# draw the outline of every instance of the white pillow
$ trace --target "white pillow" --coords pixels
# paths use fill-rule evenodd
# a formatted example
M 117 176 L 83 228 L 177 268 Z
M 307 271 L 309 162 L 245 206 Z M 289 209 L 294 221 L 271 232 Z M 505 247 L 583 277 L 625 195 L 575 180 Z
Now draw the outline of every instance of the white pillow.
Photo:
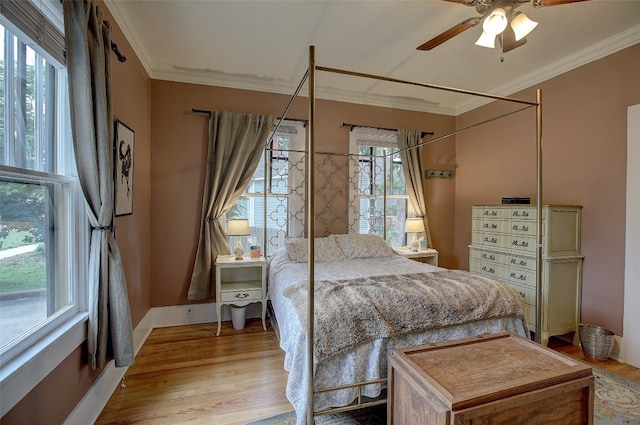
M 382 237 L 374 234 L 345 234 L 334 236 L 339 246 L 344 254 L 348 259 L 369 258 L 374 258 L 391 257 L 395 255 L 395 251 L 387 243 Z
M 336 241 L 332 236 L 324 238 L 314 238 L 314 252 L 315 262 L 320 262 L 341 261 L 346 259 L 344 254 L 336 242 Z M 308 242 L 306 238 L 291 238 L 285 240 L 285 247 L 291 261 L 296 262 L 307 262 Z

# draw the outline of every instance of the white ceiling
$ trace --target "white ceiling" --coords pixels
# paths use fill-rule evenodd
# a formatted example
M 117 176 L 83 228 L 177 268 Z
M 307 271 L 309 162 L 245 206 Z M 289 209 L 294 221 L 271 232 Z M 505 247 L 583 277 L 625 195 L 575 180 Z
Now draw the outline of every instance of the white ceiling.
M 306 72 L 309 62 L 309 46 L 315 46 L 316 65 L 350 70 L 416 82 L 447 86 L 500 95 L 508 95 L 566 71 L 640 42 L 640 0 L 594 0 L 542 8 L 523 5 L 517 8 L 539 23 L 525 45 L 505 54 L 502 63 L 500 48 L 489 49 L 473 45 L 481 32 L 481 24 L 468 30 L 430 51 L 417 51 L 416 47 L 465 19 L 479 15 L 474 8 L 451 2 L 432 0 L 325 1 L 317 0 L 280 1 L 154 0 L 104 0 L 107 6 L 151 77 L 157 79 L 292 94 Z M 469 96 L 406 85 L 320 72 L 316 76 L 317 96 L 321 98 L 413 110 L 457 115 L 480 105 L 482 101 Z

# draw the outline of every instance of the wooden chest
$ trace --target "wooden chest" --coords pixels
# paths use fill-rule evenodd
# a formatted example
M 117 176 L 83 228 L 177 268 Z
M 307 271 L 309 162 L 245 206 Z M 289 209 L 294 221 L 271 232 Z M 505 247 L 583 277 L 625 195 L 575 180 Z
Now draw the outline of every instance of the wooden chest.
M 578 362 L 536 343 L 508 333 L 500 333 L 427 346 L 411 347 L 395 350 L 389 358 L 388 424 L 399 425 L 427 424 L 431 425 L 494 424 L 563 424 L 593 424 L 593 399 L 594 383 L 591 367 Z

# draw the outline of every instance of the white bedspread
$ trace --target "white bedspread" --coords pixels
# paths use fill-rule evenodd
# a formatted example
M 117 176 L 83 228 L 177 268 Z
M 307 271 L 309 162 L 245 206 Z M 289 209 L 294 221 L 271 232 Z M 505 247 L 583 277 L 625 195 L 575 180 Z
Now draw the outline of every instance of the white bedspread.
M 515 318 L 511 317 L 484 320 L 421 332 L 364 342 L 347 352 L 335 355 L 314 363 L 314 388 L 319 389 L 387 377 L 387 356 L 396 348 L 439 342 L 503 331 L 508 331 L 527 337 L 526 323 L 523 317 Z M 287 397 L 296 410 L 298 425 L 304 424 L 306 419 L 306 334 L 289 299 L 283 295 L 283 290 L 290 286 L 307 280 L 307 263 L 291 263 L 285 249 L 276 252 L 270 261 L 268 274 L 269 294 L 280 332 L 280 345 L 285 353 L 285 368 L 289 373 L 287 388 Z M 441 271 L 445 269 L 410 260 L 400 256 L 319 263 L 315 263 L 315 280 L 334 280 L 394 274 L 419 273 Z M 349 405 L 357 396 L 357 389 L 346 389 L 337 392 L 323 393 L 314 395 L 314 410 L 319 411 L 332 407 Z M 368 397 L 378 397 L 384 385 L 372 384 L 365 388 L 364 395 Z

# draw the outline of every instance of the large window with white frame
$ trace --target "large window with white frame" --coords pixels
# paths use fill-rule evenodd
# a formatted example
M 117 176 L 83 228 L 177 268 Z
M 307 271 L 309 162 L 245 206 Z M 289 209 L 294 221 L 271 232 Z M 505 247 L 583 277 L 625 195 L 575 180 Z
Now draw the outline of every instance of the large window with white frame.
M 66 70 L 51 52 L 42 48 L 3 14 L 0 18 L 0 36 L 3 46 L 0 56 L 0 363 L 3 367 L 33 351 L 38 344 L 80 312 L 86 310 L 85 292 L 82 282 L 86 282 L 88 224 L 75 165 L 71 137 Z M 34 13 L 28 2 L 15 2 L 12 7 L 28 7 L 26 13 Z
M 416 215 L 408 196 L 403 167 L 398 148 L 397 132 L 366 127 L 355 127 L 350 132 L 350 152 L 349 171 L 350 175 L 349 196 L 349 233 L 377 234 L 385 238 L 391 246 L 397 247 L 406 245 L 405 221 L 407 217 L 412 217 Z
M 243 240 L 246 252 L 252 246 L 259 246 L 265 256 L 270 256 L 276 249 L 284 246 L 285 239 L 289 237 L 301 237 L 304 233 L 305 212 L 304 214 L 305 192 L 304 182 L 305 168 L 305 131 L 304 122 L 285 120 L 278 126 L 278 131 L 266 145 L 263 155 L 250 183 L 237 203 L 226 215 L 227 219 L 240 218 L 248 218 L 252 235 Z

